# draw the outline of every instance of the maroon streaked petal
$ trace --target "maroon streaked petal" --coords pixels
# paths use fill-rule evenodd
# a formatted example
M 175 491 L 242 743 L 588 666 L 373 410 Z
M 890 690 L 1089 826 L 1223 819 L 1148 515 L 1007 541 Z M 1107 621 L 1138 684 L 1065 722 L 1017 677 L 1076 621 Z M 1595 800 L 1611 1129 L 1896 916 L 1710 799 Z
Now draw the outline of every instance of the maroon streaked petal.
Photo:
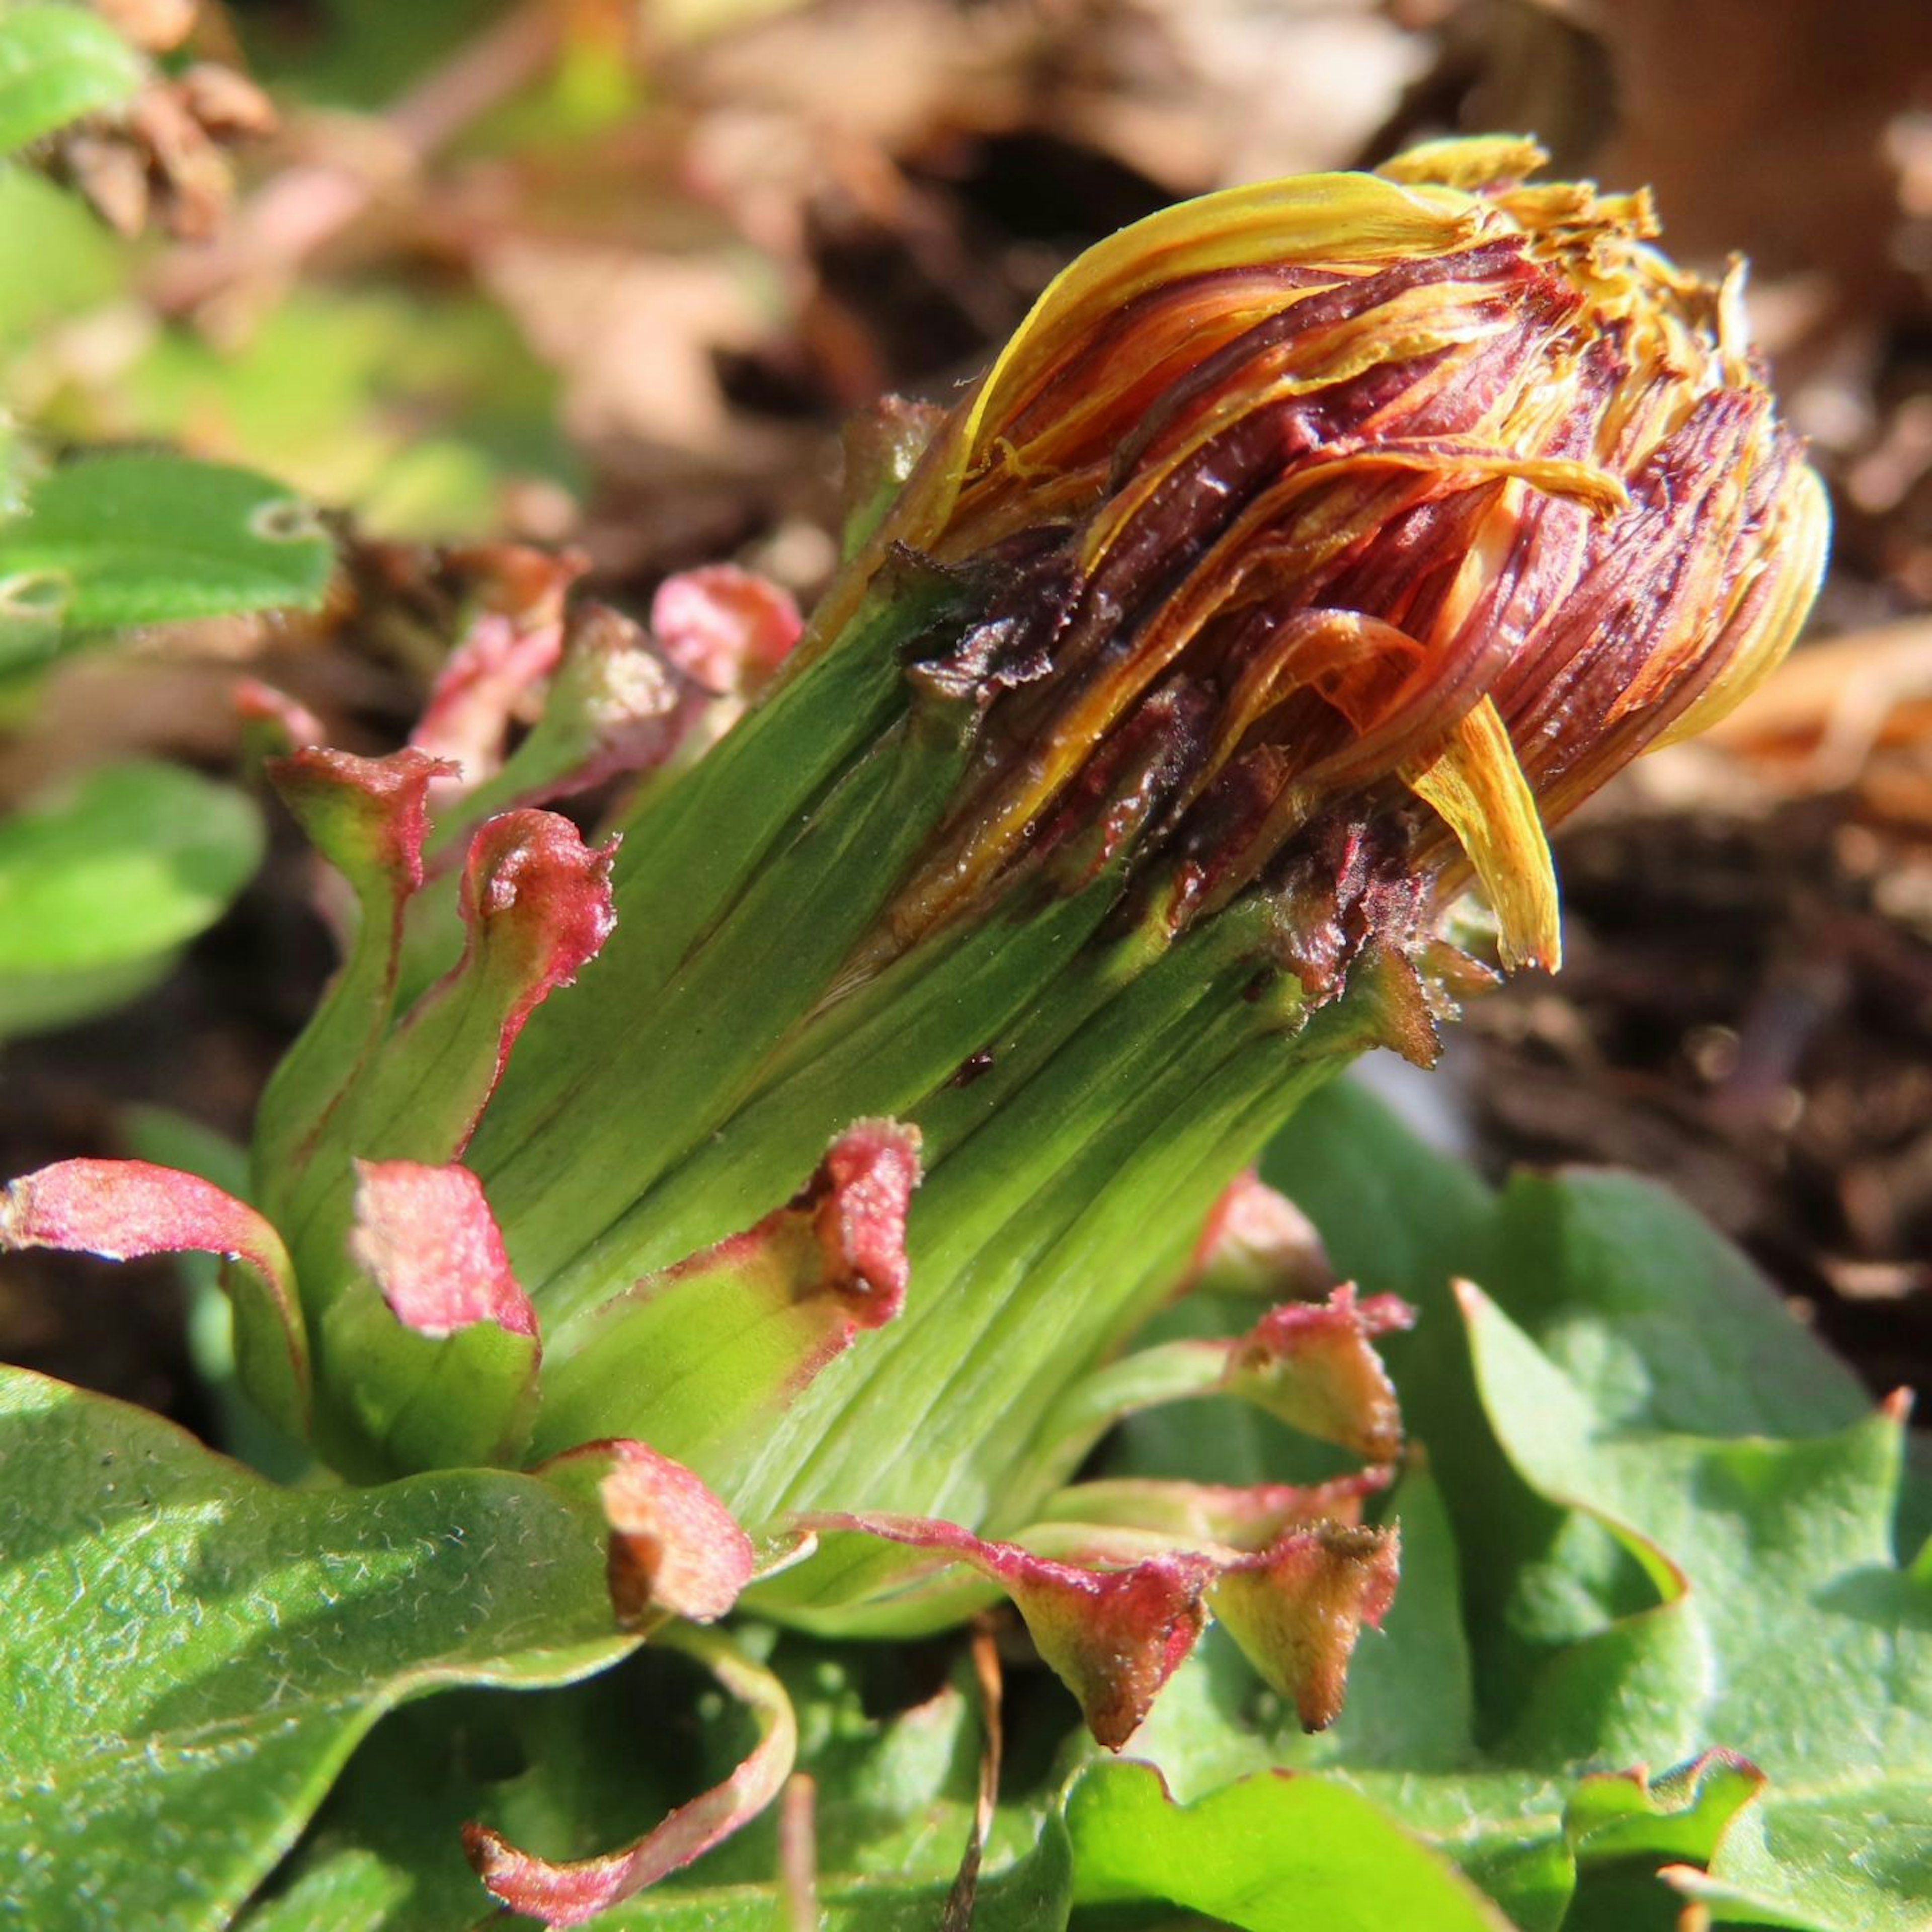
M 1349 1659 L 1362 1627 L 1378 1628 L 1393 1600 L 1399 1572 L 1399 1537 L 1396 1530 L 1320 1524 L 1286 1531 L 1267 1550 L 1228 1566 L 1214 1586 L 1210 1600 L 1214 1610 L 1260 1675 L 1294 1706 L 1305 1730 L 1318 1731 L 1333 1722 L 1342 1708 Z
M 1378 1462 L 1393 1460 L 1401 1447 L 1402 1429 L 1396 1394 L 1372 1343 L 1376 1336 L 1413 1326 L 1414 1312 L 1395 1297 L 1384 1294 L 1358 1299 L 1352 1286 L 1338 1287 L 1325 1304 L 1287 1303 L 1270 1311 L 1229 1352 L 1223 1386 L 1306 1433 L 1340 1444 Z
M 463 1838 L 470 1862 L 493 1895 L 512 1910 L 556 1928 L 578 1925 L 688 1864 L 759 1815 L 778 1795 L 791 1771 L 796 1750 L 796 1724 L 788 1698 L 776 1677 L 749 1662 L 717 1634 L 672 1625 L 658 1640 L 697 1657 L 727 1691 L 748 1707 L 759 1725 L 759 1742 L 726 1780 L 673 1813 L 650 1833 L 620 1850 L 581 1861 L 556 1863 L 517 1848 L 496 1832 L 478 1822 L 465 1826 Z
M 11 1183 L 0 1200 L 0 1250 L 40 1247 L 90 1253 L 116 1262 L 153 1255 L 200 1252 L 226 1258 L 222 1282 L 235 1305 L 237 1364 L 250 1393 L 272 1418 L 298 1433 L 306 1432 L 310 1403 L 310 1368 L 307 1339 L 290 1258 L 276 1230 L 254 1210 L 199 1176 L 143 1162 L 79 1159 L 53 1165 Z
M 1156 1694 L 1193 1648 L 1207 1622 L 1204 1598 L 1219 1567 L 1211 1557 L 1188 1553 L 1154 1556 L 1118 1568 L 1091 1568 L 1036 1556 L 1014 1544 L 983 1540 L 957 1525 L 933 1519 L 874 1513 L 826 1513 L 802 1516 L 799 1526 L 815 1530 L 853 1532 L 955 1558 L 999 1585 L 1018 1609 L 1043 1660 L 1075 1695 L 1095 1739 L 1109 1749 L 1121 1749 L 1143 1720 Z
M 460 1166 L 432 1166 L 409 1160 L 357 1161 L 355 1220 L 350 1238 L 351 1255 L 376 1285 L 397 1318 L 420 1334 L 440 1340 L 481 1322 L 492 1322 L 509 1334 L 537 1339 L 536 1312 L 515 1280 L 499 1228 L 476 1176 Z
M 769 679 L 798 640 L 804 625 L 795 602 L 784 589 L 736 566 L 720 564 L 678 573 L 662 584 L 652 602 L 650 628 L 673 664 L 718 695 L 746 696 L 754 694 Z

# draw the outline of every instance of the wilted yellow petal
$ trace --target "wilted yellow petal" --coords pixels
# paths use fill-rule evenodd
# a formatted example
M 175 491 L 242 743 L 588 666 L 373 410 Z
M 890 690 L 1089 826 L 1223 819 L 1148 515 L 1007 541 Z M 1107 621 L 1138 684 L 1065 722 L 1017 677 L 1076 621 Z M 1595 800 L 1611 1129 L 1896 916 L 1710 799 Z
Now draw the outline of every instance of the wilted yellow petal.
M 1385 161 L 1376 171 L 1383 178 L 1407 184 L 1436 184 L 1472 191 L 1498 183 L 1517 182 L 1534 172 L 1548 160 L 1548 153 L 1534 137 L 1510 135 L 1451 137 L 1419 144 Z
M 1561 958 L 1559 908 L 1553 865 L 1534 796 L 1518 763 L 1506 729 L 1492 703 L 1486 698 L 1462 720 L 1448 747 L 1429 765 L 1403 771 L 1404 782 L 1438 813 L 1456 836 L 1474 868 L 1498 919 L 1502 960 L 1507 968 L 1533 963 L 1554 972 Z
M 1775 574 L 1764 608 L 1754 614 L 1748 634 L 1708 689 L 1656 742 L 1671 744 L 1697 734 L 1739 704 L 1785 657 L 1809 613 L 1823 574 L 1829 548 L 1832 514 L 1824 487 L 1814 471 L 1801 468 L 1791 487 L 1788 517 L 1762 568 Z

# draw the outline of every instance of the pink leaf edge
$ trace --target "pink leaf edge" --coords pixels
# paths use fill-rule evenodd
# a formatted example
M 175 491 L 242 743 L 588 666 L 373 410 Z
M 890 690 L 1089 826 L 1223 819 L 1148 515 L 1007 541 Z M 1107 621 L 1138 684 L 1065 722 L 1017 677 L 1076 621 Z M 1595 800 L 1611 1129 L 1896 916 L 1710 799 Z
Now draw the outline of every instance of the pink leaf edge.
M 410 742 L 414 748 L 459 766 L 465 785 L 475 785 L 490 776 L 500 763 L 503 742 L 519 706 L 554 670 L 562 650 L 565 608 L 568 590 L 586 567 L 584 559 L 517 544 L 478 547 L 452 560 L 481 571 L 484 587 L 481 605 L 440 670 Z
M 1212 1557 L 1189 1553 L 1156 1555 L 1117 1568 L 1090 1568 L 1036 1556 L 1014 1544 L 982 1539 L 959 1526 L 935 1520 L 881 1513 L 818 1513 L 800 1518 L 800 1526 L 817 1531 L 850 1531 L 956 1558 L 998 1584 L 1014 1604 L 1044 1660 L 1076 1696 L 1092 1734 L 1107 1749 L 1122 1749 L 1145 1717 L 1155 1697 L 1198 1640 L 1207 1622 L 1206 1595 L 1219 1568 Z
M 268 761 L 266 769 L 271 782 L 316 848 L 364 894 L 384 881 L 397 906 L 421 886 L 424 877 L 423 852 L 429 829 L 428 802 L 432 783 L 458 775 L 457 766 L 409 747 L 379 758 L 368 758 L 331 748 L 310 746 Z
M 766 682 L 795 645 L 804 627 L 796 602 L 782 588 L 737 566 L 720 563 L 681 572 L 667 578 L 653 597 L 650 628 L 670 662 L 711 692 L 724 696 L 752 695 Z
M 355 1220 L 350 1243 L 352 1256 L 371 1277 L 399 1321 L 421 1334 L 439 1340 L 480 1322 L 491 1321 L 510 1334 L 536 1340 L 538 1330 L 535 1310 L 514 1278 L 499 1228 L 476 1174 L 459 1165 L 434 1166 L 408 1160 L 357 1161 Z
M 520 1850 L 489 1826 L 473 1822 L 464 1828 L 464 1841 L 470 1862 L 493 1895 L 508 1908 L 556 1928 L 578 1926 L 691 1862 L 761 1814 L 777 1797 L 790 1774 L 797 1751 L 796 1724 L 790 1702 L 776 1678 L 740 1654 L 716 1634 L 682 1629 L 667 1633 L 664 1640 L 697 1655 L 726 1690 L 749 1706 L 759 1724 L 760 1740 L 728 1778 L 673 1813 L 654 1829 L 627 1847 L 588 1859 L 558 1863 Z
M 1294 1705 L 1306 1729 L 1323 1729 L 1340 1711 L 1349 1660 L 1360 1629 L 1378 1628 L 1392 1601 L 1398 1574 L 1400 1540 L 1395 1530 L 1301 1517 L 1299 1508 L 1326 1500 L 1322 1487 L 1294 1492 L 1276 1488 L 1264 1504 L 1282 1513 L 1264 1548 L 1246 1551 L 1215 1544 L 1198 1552 L 1180 1548 L 1112 1562 L 1109 1548 L 1131 1548 L 1131 1526 L 1066 1526 L 1079 1540 L 1079 1563 L 1040 1556 L 1014 1543 L 987 1540 L 946 1521 L 883 1513 L 814 1512 L 796 1519 L 801 1529 L 865 1534 L 964 1562 L 1000 1587 L 1018 1611 L 1042 1659 L 1075 1695 L 1095 1740 L 1114 1751 L 1126 1745 L 1174 1672 L 1192 1652 L 1212 1613 L 1221 1619 L 1262 1678 Z M 1379 1478 L 1364 1475 L 1334 1497 L 1350 1514 Z
M 461 912 L 467 933 L 465 954 L 446 986 L 478 970 L 506 982 L 494 1072 L 488 1090 L 494 1094 L 518 1038 L 532 1013 L 552 992 L 569 986 L 608 940 L 616 920 L 610 874 L 619 842 L 614 837 L 596 848 L 586 846 L 574 824 L 556 813 L 520 808 L 490 819 L 478 829 L 470 843 L 462 883 Z
M 1183 1278 L 1179 1292 L 1202 1292 L 1298 1300 L 1325 1294 L 1334 1285 L 1334 1277 L 1318 1232 L 1304 1214 L 1250 1168 L 1228 1184 L 1210 1212 Z
M 716 1621 L 730 1610 L 758 1569 L 758 1548 L 724 1504 L 692 1470 L 632 1438 L 610 1438 L 578 1445 L 544 1460 L 533 1473 L 574 1488 L 580 1480 L 595 1480 L 598 1503 L 610 1529 L 608 1569 L 614 1609 L 626 1627 L 641 1627 L 668 1614 L 702 1624 Z
M 11 1183 L 0 1198 L 0 1250 L 40 1247 L 90 1253 L 116 1262 L 160 1254 L 212 1252 L 244 1267 L 257 1286 L 253 1294 L 236 1294 L 238 1342 L 255 1392 L 278 1418 L 300 1428 L 306 1421 L 310 1393 L 308 1342 L 290 1261 L 278 1233 L 262 1215 L 213 1184 L 195 1174 L 142 1161 L 80 1158 L 54 1164 Z M 273 1378 L 272 1390 L 260 1386 L 263 1376 Z
M 1359 1298 L 1352 1284 L 1336 1287 L 1325 1303 L 1289 1302 L 1271 1309 L 1228 1350 L 1224 1387 L 1309 1434 L 1352 1450 L 1376 1462 L 1392 1462 L 1401 1450 L 1402 1427 L 1397 1394 L 1372 1343 L 1381 1336 L 1414 1327 L 1415 1311 L 1392 1294 Z

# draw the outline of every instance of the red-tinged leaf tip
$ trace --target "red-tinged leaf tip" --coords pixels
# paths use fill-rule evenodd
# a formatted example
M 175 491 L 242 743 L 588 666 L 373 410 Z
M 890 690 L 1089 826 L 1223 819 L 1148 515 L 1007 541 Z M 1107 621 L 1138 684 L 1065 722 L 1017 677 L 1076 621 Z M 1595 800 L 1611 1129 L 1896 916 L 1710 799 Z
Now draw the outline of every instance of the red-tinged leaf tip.
M 431 1166 L 408 1160 L 356 1162 L 356 1220 L 349 1239 L 352 1256 L 376 1284 L 399 1321 L 422 1335 L 438 1340 L 480 1322 L 491 1321 L 510 1334 L 537 1339 L 536 1313 L 514 1278 L 497 1224 L 475 1174 L 460 1166 Z
M 322 746 L 328 734 L 318 717 L 297 700 L 260 680 L 246 677 L 237 682 L 232 693 L 233 709 L 247 735 L 260 746 L 260 756 L 285 755 L 302 748 Z
M 1018 1609 L 1042 1659 L 1075 1695 L 1095 1739 L 1110 1750 L 1122 1749 L 1144 1718 L 1156 1694 L 1197 1642 L 1206 1622 L 1205 1596 L 1219 1567 L 1210 1557 L 1187 1553 L 1156 1555 L 1118 1568 L 1090 1568 L 1036 1556 L 1014 1544 L 982 1540 L 958 1526 L 935 1520 L 880 1514 L 840 1512 L 801 1518 L 802 1528 L 851 1531 L 956 1558 L 998 1584 Z
M 414 748 L 459 764 L 466 785 L 479 783 L 496 770 L 508 727 L 530 696 L 555 670 L 562 650 L 565 603 L 568 588 L 585 569 L 584 560 L 516 545 L 497 545 L 462 554 L 452 561 L 482 574 L 481 606 L 440 672 L 410 742 Z
M 1916 1405 L 1916 1392 L 1910 1387 L 1901 1387 L 1894 1390 L 1882 1400 L 1880 1406 L 1881 1412 L 1901 1429 L 1909 1423 Z
M 1388 1489 L 1394 1470 L 1378 1466 L 1309 1486 L 1269 1483 L 1243 1486 L 1216 1485 L 1161 1478 L 1107 1479 L 1072 1486 L 1051 1498 L 1043 1520 L 1077 1526 L 1139 1529 L 1195 1544 L 1242 1550 L 1257 1550 L 1270 1545 L 1286 1528 L 1324 1521 L 1351 1525 L 1359 1522 L 1364 1502 Z
M 1318 1524 L 1286 1531 L 1268 1550 L 1229 1565 L 1216 1582 L 1211 1600 L 1214 1611 L 1264 1680 L 1294 1706 L 1304 1729 L 1316 1732 L 1332 1723 L 1342 1707 L 1349 1660 L 1361 1628 L 1378 1628 L 1393 1600 L 1399 1573 L 1399 1537 L 1396 1530 Z
M 0 1242 L 11 1249 L 44 1247 L 88 1252 L 116 1262 L 158 1253 L 204 1251 L 249 1259 L 259 1267 L 279 1271 L 284 1264 L 279 1238 L 258 1214 L 214 1184 L 190 1174 L 139 1161 L 77 1159 L 51 1166 L 10 1184 L 0 1207 Z
M 224 1283 L 236 1301 L 237 1350 L 250 1390 L 276 1420 L 299 1431 L 307 1426 L 310 1382 L 308 1342 L 289 1256 L 274 1228 L 256 1211 L 200 1177 L 141 1161 L 79 1159 L 53 1165 L 11 1183 L 0 1197 L 0 1250 L 40 1247 L 90 1253 L 116 1262 L 154 1255 L 195 1252 L 220 1255 L 247 1270 L 245 1279 L 230 1273 Z
M 632 620 L 607 607 L 592 604 L 579 608 L 568 627 L 563 658 L 550 690 L 543 718 L 514 760 L 512 774 L 526 770 L 544 799 L 566 796 L 622 776 L 650 771 L 669 760 L 703 718 L 715 694 L 669 658 L 658 643 Z M 526 794 L 522 802 L 539 802 Z
M 718 695 L 746 696 L 755 693 L 785 658 L 803 631 L 803 622 L 794 600 L 782 588 L 735 566 L 717 564 L 676 574 L 662 584 L 652 602 L 650 628 L 670 662 Z
M 497 1076 L 530 1014 L 552 992 L 569 984 L 607 941 L 616 922 L 609 874 L 617 846 L 614 838 L 597 848 L 586 847 L 575 826 L 558 814 L 519 809 L 487 820 L 471 840 L 462 886 L 462 914 L 469 934 L 469 950 L 456 976 L 475 970 L 503 985 L 506 994 L 496 1064 Z
M 1208 1216 L 1183 1280 L 1180 1291 L 1298 1298 L 1325 1294 L 1334 1285 L 1334 1277 L 1317 1231 L 1301 1210 L 1250 1168 L 1228 1184 Z
M 522 1851 L 489 1827 L 472 1822 L 464 1828 L 464 1848 L 472 1867 L 500 1903 L 551 1927 L 578 1926 L 692 1862 L 757 1816 L 778 1796 L 790 1773 L 796 1750 L 796 1722 L 783 1688 L 773 1676 L 737 1654 L 718 1634 L 672 1625 L 658 1640 L 698 1656 L 726 1690 L 749 1706 L 760 1727 L 759 1742 L 727 1780 L 672 1814 L 651 1832 L 623 1850 L 580 1861 L 559 1864 Z
M 374 760 L 327 748 L 308 747 L 267 763 L 268 778 L 317 849 L 364 892 L 380 883 L 404 894 L 419 888 L 423 879 L 423 848 L 428 834 L 429 788 L 436 779 L 457 776 L 456 766 L 410 748 Z
M 611 1530 L 608 1570 L 613 1601 L 621 1622 L 635 1626 L 664 1611 L 700 1623 L 713 1622 L 728 1612 L 756 1571 L 757 1549 L 728 1510 L 692 1471 L 637 1442 L 626 1440 L 605 1444 L 614 1460 L 598 1491 Z
M 1289 1303 L 1272 1310 L 1231 1349 L 1223 1382 L 1226 1388 L 1308 1433 L 1340 1444 L 1376 1462 L 1391 1461 L 1400 1450 L 1402 1432 L 1397 1395 L 1372 1343 L 1381 1334 L 1413 1326 L 1414 1312 L 1392 1294 L 1358 1299 L 1352 1286 L 1344 1285 L 1324 1304 Z
M 836 1138 L 803 1189 L 756 1223 L 611 1297 L 573 1330 L 546 1370 L 540 1444 L 553 1450 L 583 1439 L 648 1432 L 701 1470 L 728 1466 L 746 1442 L 760 1438 L 825 1369 L 860 1337 L 896 1318 L 904 1307 L 910 1270 L 904 1242 L 910 1198 L 920 1178 L 918 1130 L 890 1120 L 863 1120 Z
M 902 1306 L 909 1276 L 904 1232 L 911 1196 L 921 1181 L 918 1129 L 886 1119 L 858 1121 L 834 1142 L 808 1185 L 792 1205 L 812 1213 L 824 1260 L 828 1284 L 843 1293 L 862 1328 L 877 1328 L 897 1316 Z

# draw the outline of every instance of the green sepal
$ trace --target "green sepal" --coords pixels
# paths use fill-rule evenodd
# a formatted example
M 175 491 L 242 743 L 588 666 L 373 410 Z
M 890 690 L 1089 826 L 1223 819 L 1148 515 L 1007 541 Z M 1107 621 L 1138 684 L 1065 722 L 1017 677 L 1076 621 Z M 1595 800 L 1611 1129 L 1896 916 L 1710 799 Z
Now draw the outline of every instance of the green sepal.
M 334 1465 L 366 1480 L 428 1469 L 520 1466 L 524 1462 L 538 1409 L 539 1348 L 536 1339 L 482 1320 L 438 1338 L 404 1327 L 371 1283 L 357 1279 L 340 1290 L 321 1318 L 316 1340 L 329 1406 L 317 1413 L 317 1432 Z
M 693 767 L 647 792 L 638 812 L 619 825 L 625 839 L 612 874 L 622 916 L 580 999 L 548 1010 L 535 1021 L 470 1151 L 516 1240 L 519 1268 L 538 1291 L 688 1144 L 676 1130 L 694 1108 L 707 1116 L 699 1137 L 743 1092 L 713 1090 L 720 1011 L 757 1019 L 757 1036 L 738 1052 L 767 1052 L 784 1030 L 777 1012 L 812 1004 L 890 886 L 893 851 L 913 844 L 916 826 L 892 821 L 894 810 L 928 820 L 945 802 L 941 775 L 915 760 L 903 775 L 892 772 L 884 738 L 910 702 L 900 656 L 963 601 L 964 586 L 944 573 L 908 566 L 860 616 L 840 647 L 811 677 L 785 681 Z M 846 778 L 844 799 L 862 821 L 830 838 L 821 818 Z M 896 776 L 916 796 L 880 801 L 880 777 Z M 586 1173 L 577 1150 L 587 1143 L 605 1150 L 597 1177 Z M 802 940 L 814 959 L 832 956 L 816 980 L 791 946 Z M 617 1030 L 607 1016 L 615 1006 L 643 1020 Z M 632 1277 L 679 1257 L 674 1251 L 631 1270 Z M 680 1066 L 662 1064 L 666 1043 L 686 1056 Z M 934 748 L 917 733 L 910 748 L 924 758 Z M 755 893 L 764 924 L 742 916 Z
M 269 764 L 270 776 L 312 844 L 350 886 L 358 911 L 346 956 L 309 1023 L 272 1075 L 259 1107 L 251 1156 L 254 1197 L 283 1225 L 301 1254 L 303 1183 L 326 1121 L 345 1101 L 385 1034 L 394 1004 L 397 956 L 404 908 L 422 882 L 428 788 L 434 778 L 451 775 L 452 767 L 411 750 L 374 761 L 323 750 L 305 750 Z
M 550 1319 L 574 1312 L 645 1271 L 652 1247 L 648 1216 L 632 1211 L 653 1179 L 724 1122 L 751 1091 L 759 1069 L 824 995 L 840 967 L 872 926 L 890 887 L 952 796 L 970 749 L 971 714 L 963 704 L 921 704 L 840 780 L 782 854 L 765 863 L 739 902 L 682 966 L 670 986 L 615 1036 L 596 1004 L 630 997 L 610 975 L 622 962 L 606 958 L 585 1001 L 596 1036 L 583 1042 L 576 1082 L 554 1121 L 519 1160 L 492 1166 L 499 1108 L 514 1099 L 515 1070 L 479 1134 L 474 1156 L 514 1238 L 519 1269 Z M 652 924 L 664 900 L 633 890 L 628 904 L 649 914 L 629 923 Z M 584 1144 L 598 1148 L 594 1164 L 579 1158 Z M 621 920 L 611 950 L 618 949 L 630 925 Z M 627 835 L 626 851 L 646 833 Z
M 538 1453 L 550 1454 L 583 1440 L 634 1435 L 726 1492 L 747 1442 L 757 1440 L 829 1363 L 862 1334 L 895 1318 L 904 1294 L 904 1225 L 907 1205 L 919 1177 L 917 1135 L 889 1122 L 860 1122 L 834 1143 L 806 1189 L 752 1228 L 635 1286 L 554 1334 Z

